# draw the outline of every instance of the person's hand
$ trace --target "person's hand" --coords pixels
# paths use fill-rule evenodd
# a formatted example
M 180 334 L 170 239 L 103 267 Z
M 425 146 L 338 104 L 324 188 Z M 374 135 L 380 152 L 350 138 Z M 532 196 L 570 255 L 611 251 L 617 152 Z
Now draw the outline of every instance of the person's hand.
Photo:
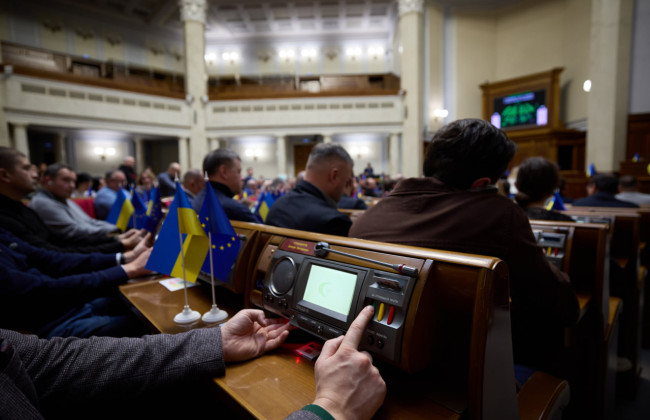
M 284 342 L 292 328 L 286 319 L 267 319 L 261 310 L 246 309 L 240 311 L 229 320 L 221 326 L 222 344 L 224 361 L 229 362 L 248 360 L 276 348 Z
M 138 256 L 153 246 L 153 236 L 151 233 L 147 233 L 144 237 L 140 239 L 135 247 L 130 251 L 124 252 L 125 262 L 128 263 L 135 260 Z
M 134 248 L 141 241 L 142 237 L 142 232 L 136 229 L 132 229 L 121 235 L 125 235 L 122 237 L 118 235 L 119 240 L 123 245 L 126 250 L 130 250 Z
M 126 273 L 129 279 L 131 279 L 153 273 L 151 271 L 146 269 L 145 266 L 147 262 L 152 251 L 151 246 L 141 252 L 136 258 L 122 266 Z
M 121 233 L 117 235 L 116 236 L 119 241 L 121 241 L 130 237 L 138 233 L 138 230 L 136 229 L 130 229 L 125 232 Z
M 329 340 L 325 344 L 315 365 L 316 397 L 313 404 L 319 405 L 326 410 L 337 420 L 350 419 L 370 419 L 382 404 L 386 393 L 386 386 L 378 370 L 372 363 L 372 357 L 365 351 L 359 352 L 358 347 L 365 329 L 374 314 L 373 306 L 367 306 L 360 313 L 350 327 L 346 335 Z

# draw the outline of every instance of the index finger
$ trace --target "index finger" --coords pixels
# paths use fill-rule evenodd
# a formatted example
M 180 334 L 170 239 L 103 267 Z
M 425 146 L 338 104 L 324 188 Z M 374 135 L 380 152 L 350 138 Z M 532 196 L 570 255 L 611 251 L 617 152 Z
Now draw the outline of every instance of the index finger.
M 350 326 L 340 346 L 350 346 L 357 350 L 363 335 L 363 332 L 369 323 L 373 316 L 374 312 L 374 307 L 369 305 L 364 308 Z

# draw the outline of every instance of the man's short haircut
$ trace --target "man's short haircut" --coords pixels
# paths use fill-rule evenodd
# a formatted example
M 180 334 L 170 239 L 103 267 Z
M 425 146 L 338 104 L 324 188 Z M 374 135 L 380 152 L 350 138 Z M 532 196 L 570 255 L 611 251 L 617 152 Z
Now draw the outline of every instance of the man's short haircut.
M 526 207 L 531 203 L 541 201 L 554 193 L 559 184 L 559 171 L 555 163 L 543 157 L 532 157 L 526 159 L 520 164 L 516 179 L 518 192 L 515 198 L 521 207 Z
M 94 179 L 89 174 L 85 172 L 80 172 L 82 173 L 77 174 L 76 187 L 85 182 L 90 182 Z
M 353 166 L 354 162 L 346 150 L 341 145 L 333 143 L 318 143 L 312 150 L 309 156 L 306 168 L 309 169 L 331 159 L 336 159 L 342 161 L 351 166 Z
M 596 174 L 589 180 L 589 184 L 595 186 L 598 192 L 603 192 L 608 193 L 614 195 L 618 193 L 618 179 L 614 175 L 604 174 Z
M 25 155 L 15 149 L 3 146 L 0 146 L 0 168 L 6 169 L 11 171 L 15 165 L 19 157 L 21 156 L 25 157 Z
M 464 119 L 447 124 L 435 133 L 431 142 L 426 151 L 423 167 L 424 176 L 434 177 L 449 185 L 459 189 L 469 189 L 474 181 L 480 178 L 489 177 L 492 183 L 496 182 L 505 171 L 516 150 L 516 145 L 506 136 L 504 132 L 485 121 L 478 119 Z
M 62 169 L 66 169 L 74 172 L 74 170 L 69 165 L 62 163 L 55 163 L 47 166 L 46 170 L 44 171 L 43 176 L 46 176 L 52 178 L 56 178 L 58 174 Z
M 105 181 L 112 180 L 114 174 L 118 172 L 122 172 L 121 170 L 117 169 L 111 169 L 105 173 Z
M 223 148 L 219 148 L 207 154 L 204 159 L 203 164 L 203 171 L 207 173 L 209 177 L 215 174 L 220 166 L 227 165 L 229 168 L 233 166 L 235 159 L 242 161 L 241 160 L 238 154 L 232 150 Z
M 637 178 L 631 175 L 626 175 L 621 177 L 619 181 L 619 185 L 623 188 L 632 189 L 637 187 Z
M 191 180 L 196 179 L 200 179 L 204 178 L 200 170 L 196 169 L 190 169 L 184 174 L 183 179 L 183 183 L 189 182 Z

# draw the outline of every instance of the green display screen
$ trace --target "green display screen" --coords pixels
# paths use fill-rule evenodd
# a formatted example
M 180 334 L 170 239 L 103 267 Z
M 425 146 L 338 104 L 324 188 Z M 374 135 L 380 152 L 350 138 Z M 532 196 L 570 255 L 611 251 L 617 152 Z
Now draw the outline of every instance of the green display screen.
M 357 275 L 352 273 L 317 265 L 312 265 L 310 269 L 303 300 L 327 309 L 347 317 L 349 315 L 350 307 L 354 294 L 356 283 Z

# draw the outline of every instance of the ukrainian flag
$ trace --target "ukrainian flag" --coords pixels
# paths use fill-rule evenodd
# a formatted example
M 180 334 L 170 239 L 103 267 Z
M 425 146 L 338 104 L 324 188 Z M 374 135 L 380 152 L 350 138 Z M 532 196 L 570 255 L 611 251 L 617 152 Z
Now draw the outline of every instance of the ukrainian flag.
M 121 187 L 117 194 L 117 198 L 113 204 L 106 220 L 107 222 L 115 224 L 120 230 L 124 231 L 126 230 L 131 216 L 135 211 L 134 207 L 127 192 L 123 189 Z
M 254 214 L 261 223 L 265 223 L 268 213 L 274 202 L 275 201 L 271 193 L 266 191 L 262 192 L 258 199 Z
M 179 183 L 177 181 L 175 195 L 146 266 L 147 269 L 176 277 L 183 278 L 183 257 L 185 266 L 185 280 L 194 283 L 205 260 L 209 247 L 208 239 L 201 225 L 195 212 L 190 205 L 186 195 Z
M 566 210 L 562 199 L 557 190 L 555 193 L 547 203 L 546 206 L 546 210 L 550 211 L 553 210 Z
M 212 263 L 211 265 L 209 252 L 202 268 L 203 272 L 210 273 L 212 264 L 213 276 L 224 282 L 227 281 L 230 272 L 237 258 L 240 247 L 240 241 L 223 208 L 217 198 L 210 183 L 206 183 L 206 191 L 205 198 L 199 215 L 199 219 L 204 230 L 211 240 L 212 256 Z

